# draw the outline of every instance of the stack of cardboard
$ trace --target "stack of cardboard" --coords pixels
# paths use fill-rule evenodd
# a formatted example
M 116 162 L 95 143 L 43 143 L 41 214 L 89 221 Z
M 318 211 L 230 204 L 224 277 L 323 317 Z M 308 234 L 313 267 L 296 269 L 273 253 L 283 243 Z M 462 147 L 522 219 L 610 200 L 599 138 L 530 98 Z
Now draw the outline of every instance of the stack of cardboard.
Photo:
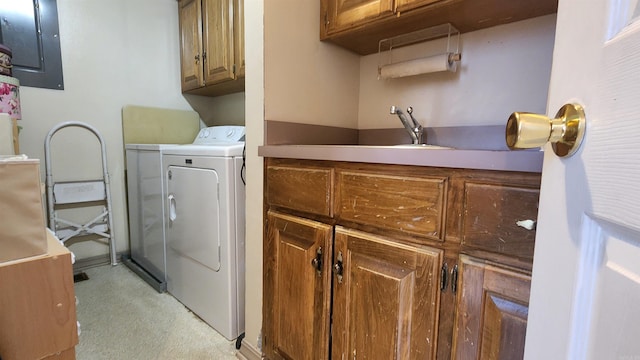
M 71 252 L 47 231 L 48 253 L 0 263 L 0 357 L 4 360 L 33 359 L 64 360 L 75 359 L 75 347 L 78 341 L 76 309 Z
M 0 356 L 3 360 L 20 359 L 75 359 L 75 346 L 78 342 L 75 300 L 71 254 L 67 248 L 45 228 L 42 194 L 38 159 L 28 159 L 24 156 L 0 157 Z
M 47 253 L 46 227 L 45 227 L 41 185 L 39 159 L 27 159 L 23 156 L 0 158 L 0 262 L 13 260 Z

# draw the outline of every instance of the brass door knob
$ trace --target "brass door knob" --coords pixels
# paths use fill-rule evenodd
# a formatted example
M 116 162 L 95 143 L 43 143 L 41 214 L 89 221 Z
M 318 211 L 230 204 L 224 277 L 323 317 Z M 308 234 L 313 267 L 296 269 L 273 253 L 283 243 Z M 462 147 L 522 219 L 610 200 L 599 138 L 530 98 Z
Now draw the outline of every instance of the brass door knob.
M 584 136 L 586 119 L 585 118 L 584 110 L 581 105 L 572 103 L 573 104 L 564 104 L 560 109 L 553 120 L 544 115 L 520 112 L 514 112 L 509 118 L 506 127 L 506 140 L 507 144 L 510 149 L 520 149 L 541 147 L 548 142 L 552 142 L 552 147 L 557 156 L 561 157 L 570 156 L 576 152 L 579 147 Z

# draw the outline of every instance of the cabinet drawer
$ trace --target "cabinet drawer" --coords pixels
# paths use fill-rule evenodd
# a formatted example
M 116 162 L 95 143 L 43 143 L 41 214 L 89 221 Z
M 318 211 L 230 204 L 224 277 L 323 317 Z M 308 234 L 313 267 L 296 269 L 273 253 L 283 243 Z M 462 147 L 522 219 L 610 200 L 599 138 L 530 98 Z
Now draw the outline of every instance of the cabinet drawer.
M 515 256 L 526 259 L 532 259 L 535 239 L 535 228 L 530 230 L 518 225 L 518 221 L 529 220 L 536 221 L 538 208 L 539 190 L 535 189 L 489 184 L 466 183 L 465 187 L 464 202 L 462 244 L 474 248 Z
M 446 178 L 431 177 L 397 176 L 358 172 L 340 171 L 338 175 L 338 210 L 340 219 L 357 223 L 386 229 L 395 230 L 439 240 L 443 238 L 442 234 L 444 210 L 444 202 Z
M 267 201 L 269 205 L 291 209 L 324 216 L 333 217 L 333 196 L 334 170 L 326 168 L 314 168 L 278 166 L 267 166 Z

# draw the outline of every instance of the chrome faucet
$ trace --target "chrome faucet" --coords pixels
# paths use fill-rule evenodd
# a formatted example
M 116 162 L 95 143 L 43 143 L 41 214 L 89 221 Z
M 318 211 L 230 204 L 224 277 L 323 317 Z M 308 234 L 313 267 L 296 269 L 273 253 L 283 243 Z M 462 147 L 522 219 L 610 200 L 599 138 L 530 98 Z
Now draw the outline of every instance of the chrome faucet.
M 422 144 L 423 134 L 423 128 L 416 120 L 412 115 L 413 111 L 413 107 L 408 107 L 407 112 L 410 116 L 410 120 L 408 120 L 402 111 L 395 106 L 391 106 L 390 110 L 390 114 L 396 114 L 409 134 L 412 140 L 412 144 Z

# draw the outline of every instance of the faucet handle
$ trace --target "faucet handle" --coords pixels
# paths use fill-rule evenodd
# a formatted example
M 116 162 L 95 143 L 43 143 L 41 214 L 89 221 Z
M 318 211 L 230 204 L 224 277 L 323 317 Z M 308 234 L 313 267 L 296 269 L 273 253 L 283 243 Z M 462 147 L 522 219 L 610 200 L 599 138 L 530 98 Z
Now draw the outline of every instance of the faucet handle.
M 408 113 L 413 123 L 413 127 L 416 129 L 413 131 L 417 131 L 418 129 L 422 129 L 422 127 L 418 121 L 413 117 L 412 112 L 413 114 L 413 109 L 410 105 L 407 109 L 407 113 Z
M 396 106 L 392 105 L 390 108 L 390 114 L 395 114 L 397 113 L 397 109 Z

